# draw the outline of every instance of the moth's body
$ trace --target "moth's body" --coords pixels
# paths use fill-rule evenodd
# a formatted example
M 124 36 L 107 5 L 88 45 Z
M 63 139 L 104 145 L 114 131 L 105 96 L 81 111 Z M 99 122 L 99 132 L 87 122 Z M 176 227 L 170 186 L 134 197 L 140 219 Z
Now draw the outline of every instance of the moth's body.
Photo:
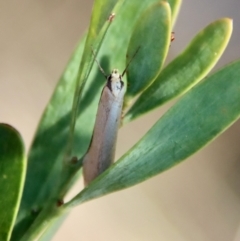
M 121 74 L 119 74 L 118 70 L 114 69 L 111 74 L 107 79 L 107 83 L 103 89 L 99 103 L 94 129 L 91 142 L 88 150 L 86 154 L 83 159 L 83 172 L 84 182 L 86 186 L 94 179 L 108 168 L 114 160 L 117 135 L 119 124 L 121 119 L 121 115 L 124 96 L 125 91 L 123 82 Z

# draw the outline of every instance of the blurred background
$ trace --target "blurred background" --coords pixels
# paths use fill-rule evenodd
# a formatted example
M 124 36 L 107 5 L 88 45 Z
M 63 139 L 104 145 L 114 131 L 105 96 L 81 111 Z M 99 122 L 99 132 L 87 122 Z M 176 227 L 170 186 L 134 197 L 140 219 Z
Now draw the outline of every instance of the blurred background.
M 74 241 L 84 240 L 91 241 L 118 241 L 122 240 L 137 241 L 155 240 L 174 241 L 236 241 L 240 239 L 240 123 L 239 121 L 230 128 L 207 147 L 177 166 L 137 186 L 101 198 L 82 205 L 74 209 L 52 240 L 57 241 L 69 240 Z M 93 0 L 37 0 L 33 1 L 27 0 L 20 1 L 14 0 L 5 1 L 1 0 L 0 6 L 0 122 L 6 122 L 17 128 L 21 133 L 28 149 L 32 139 L 40 117 L 64 68 L 72 51 L 88 26 Z M 171 46 L 168 61 L 178 54 L 198 31 L 214 20 L 224 17 L 233 18 L 234 28 L 230 43 L 215 70 L 228 63 L 240 57 L 240 0 L 219 1 L 213 0 L 184 0 L 181 9 L 174 31 L 176 39 Z M 120 130 L 117 151 L 117 158 L 130 148 L 151 126 L 171 104 L 170 102 L 167 106 L 139 119 Z

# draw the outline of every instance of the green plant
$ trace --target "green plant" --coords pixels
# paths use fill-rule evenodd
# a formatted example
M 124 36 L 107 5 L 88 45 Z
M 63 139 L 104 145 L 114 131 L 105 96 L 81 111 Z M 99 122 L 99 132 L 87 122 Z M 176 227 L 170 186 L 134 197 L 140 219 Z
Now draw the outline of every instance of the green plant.
M 190 156 L 222 132 L 238 118 L 240 113 L 239 106 L 240 99 L 239 76 L 240 62 L 236 61 L 209 77 L 192 89 L 191 88 L 207 75 L 220 57 L 226 46 L 230 37 L 232 29 L 232 23 L 230 19 L 221 19 L 212 23 L 200 32 L 189 45 L 186 50 L 168 65 L 162 68 L 170 43 L 170 33 L 180 5 L 180 0 L 169 0 L 170 7 L 165 1 L 148 0 L 139 2 L 134 0 L 130 1 L 103 0 L 95 1 L 91 23 L 87 37 L 81 41 L 67 67 L 45 111 L 40 123 L 28 157 L 28 169 L 21 204 L 11 240 L 31 240 L 39 235 L 57 219 L 66 213 L 74 206 L 97 197 L 134 185 L 169 168 Z M 125 55 L 131 56 L 140 45 L 141 49 L 130 66 L 128 72 L 128 86 L 125 98 L 125 116 L 123 120 L 124 124 L 180 95 L 184 95 L 150 130 L 138 143 L 110 168 L 95 180 L 86 188 L 67 203 L 61 203 L 65 195 L 80 172 L 80 163 L 71 163 L 71 158 L 75 156 L 80 157 L 85 153 L 91 138 L 95 115 L 101 91 L 101 77 L 97 71 L 92 69 L 93 61 L 91 51 L 91 46 L 100 51 L 98 56 L 106 56 L 101 60 L 105 70 L 109 62 L 123 70 L 125 66 Z M 23 171 L 9 183 L 10 187 L 1 184 L 2 193 L 6 193 L 3 205 L 10 208 L 0 213 L 2 220 L 7 220 L 6 213 L 11 222 L 1 229 L 3 240 L 9 240 L 19 204 L 25 172 L 26 161 L 23 155 L 22 141 L 18 134 L 10 127 L 6 125 L 1 125 L 1 138 L 4 142 L 0 165 L 3 177 L 14 172 L 15 159 L 17 167 Z M 116 12 L 116 19 L 111 23 L 106 20 L 111 12 Z M 11 190 L 19 194 L 13 196 Z M 138 99 L 132 104 L 137 95 Z M 126 51 L 123 46 L 128 46 Z M 73 92 L 74 100 L 72 108 Z

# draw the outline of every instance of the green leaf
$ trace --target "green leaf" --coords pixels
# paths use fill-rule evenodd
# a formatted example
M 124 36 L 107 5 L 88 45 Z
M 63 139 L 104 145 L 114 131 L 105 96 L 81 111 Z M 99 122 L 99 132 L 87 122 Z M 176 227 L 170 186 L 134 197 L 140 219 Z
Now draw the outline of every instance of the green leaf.
M 154 4 L 161 2 L 165 2 L 167 1 L 151 0 L 144 0 L 140 1 L 136 0 L 129 1 L 125 1 L 122 5 L 121 9 L 116 14 L 116 16 L 109 30 L 106 34 L 105 40 L 102 45 L 98 55 L 109 59 L 109 64 L 105 66 L 103 65 L 105 71 L 110 65 L 109 74 L 112 68 L 117 68 L 122 71 L 126 66 L 126 49 L 128 46 L 133 29 L 142 13 L 149 7 Z M 168 0 L 169 4 L 171 8 L 172 16 L 172 22 L 174 22 L 177 16 L 181 1 L 179 0 Z M 134 52 L 134 48 L 132 51 Z
M 67 136 L 66 131 L 68 129 L 70 121 L 70 113 L 72 105 L 73 95 L 75 89 L 76 77 L 83 49 L 83 41 L 76 49 L 64 72 L 46 109 L 42 117 L 29 154 L 28 164 L 28 168 L 24 190 L 23 196 L 18 216 L 17 224 L 14 228 L 12 240 L 18 241 L 37 216 L 44 202 L 49 198 L 50 194 L 55 188 L 59 179 L 59 174 L 62 164 L 63 153 L 65 149 Z
M 129 66 L 127 73 L 128 85 L 127 92 L 124 97 L 129 101 L 136 95 L 143 91 L 147 86 L 152 83 L 159 73 L 162 66 L 165 60 L 169 47 L 170 43 L 171 23 L 171 10 L 167 2 L 157 2 L 145 10 L 140 16 L 134 28 L 133 34 L 132 34 L 128 48 L 127 55 L 130 59 L 134 54 L 139 47 L 139 50 L 133 60 Z
M 6 124 L 0 124 L 0 191 L 1 195 L 0 202 L 0 241 L 6 241 L 10 239 L 11 234 L 18 210 L 22 193 L 26 170 L 26 160 L 24 152 L 24 145 L 21 137 L 19 133 L 12 127 Z
M 180 99 L 151 129 L 138 143 L 110 168 L 96 179 L 66 206 L 70 207 L 91 199 L 102 196 L 109 193 L 132 186 L 168 169 L 184 160 L 214 139 L 240 117 L 240 60 L 229 65 L 200 83 Z
M 214 22 L 197 34 L 188 47 L 163 70 L 151 86 L 144 91 L 131 108 L 127 114 L 124 121 L 126 122 L 130 121 L 143 114 L 163 104 L 173 98 L 181 95 L 186 92 L 204 77 L 205 77 L 214 66 L 222 54 L 226 47 L 230 38 L 232 31 L 232 19 L 224 18 Z

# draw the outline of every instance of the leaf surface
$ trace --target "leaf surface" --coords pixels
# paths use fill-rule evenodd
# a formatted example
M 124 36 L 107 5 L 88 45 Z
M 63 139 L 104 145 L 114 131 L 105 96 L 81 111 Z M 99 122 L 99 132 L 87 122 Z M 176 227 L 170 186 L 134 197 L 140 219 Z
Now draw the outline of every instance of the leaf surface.
M 163 69 L 152 85 L 143 92 L 125 116 L 125 122 L 131 121 L 137 117 L 153 109 L 162 105 L 173 98 L 182 95 L 207 75 L 220 58 L 228 43 L 232 32 L 232 20 L 227 18 L 223 18 L 212 23 L 202 30 L 196 36 L 185 50 Z
M 74 206 L 78 204 L 104 195 L 115 191 L 129 187 L 143 181 L 168 169 L 184 160 L 210 142 L 237 120 L 240 115 L 240 60 L 231 64 L 214 74 L 210 76 L 196 86 L 178 101 L 149 131 L 146 135 L 110 168 L 96 179 L 70 202 L 67 207 Z
M 169 47 L 170 43 L 171 23 L 171 10 L 168 3 L 164 2 L 159 2 L 154 4 L 153 4 L 146 10 L 142 13 L 137 22 L 134 28 L 130 41 L 127 54 L 128 57 L 127 61 L 128 61 L 136 54 L 134 58 L 131 62 L 128 68 L 127 73 L 128 85 L 127 92 L 124 97 L 129 101 L 135 96 L 144 90 L 148 86 L 152 83 L 159 73 L 162 66 L 165 60 Z
M 12 127 L 6 124 L 0 124 L 0 191 L 1 195 L 0 202 L 0 241 L 9 241 L 13 227 L 17 214 L 22 194 L 26 171 L 26 161 L 23 141 L 19 133 Z

